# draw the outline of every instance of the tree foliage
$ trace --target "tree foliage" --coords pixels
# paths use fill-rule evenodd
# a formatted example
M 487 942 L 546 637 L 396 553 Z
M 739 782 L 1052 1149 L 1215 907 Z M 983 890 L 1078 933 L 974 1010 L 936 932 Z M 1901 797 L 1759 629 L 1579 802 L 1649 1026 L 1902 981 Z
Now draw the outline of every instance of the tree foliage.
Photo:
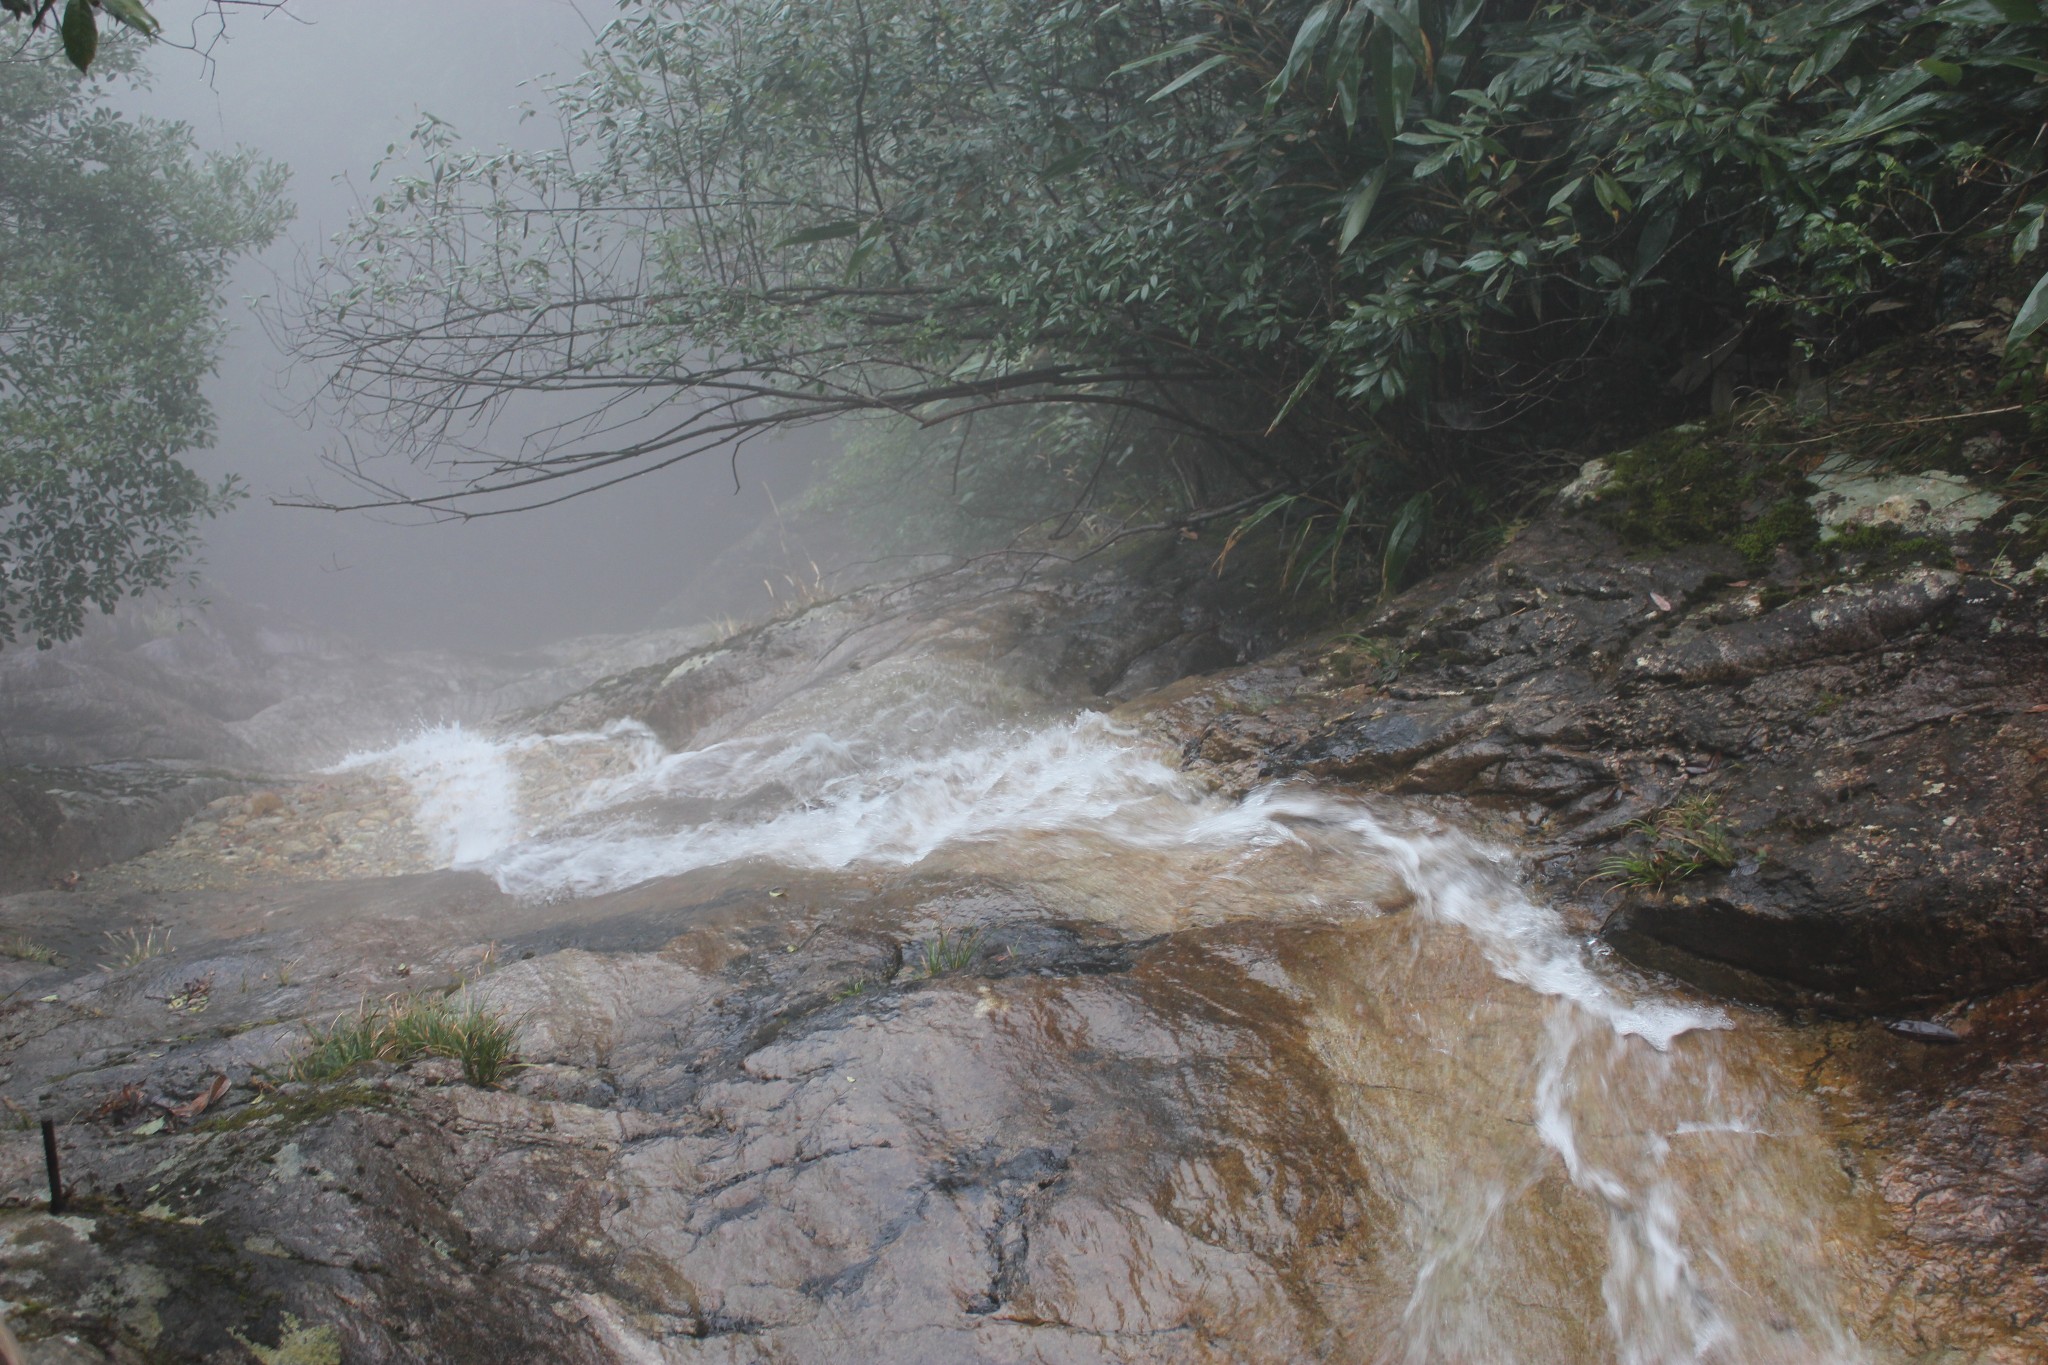
M 183 125 L 122 117 L 98 104 L 94 88 L 48 59 L 20 55 L 0 61 L 0 434 L 0 643 L 24 630 L 44 647 L 78 633 L 90 606 L 109 612 L 122 597 L 170 583 L 195 543 L 195 525 L 234 497 L 232 482 L 210 487 L 177 459 L 180 453 L 210 440 L 213 418 L 199 386 L 215 364 L 221 333 L 221 286 L 235 256 L 269 241 L 287 217 L 281 168 L 242 155 L 198 160 Z M 133 57 L 101 52 L 100 63 L 118 70 Z
M 308 293 L 298 348 L 393 449 L 418 457 L 460 451 L 461 484 L 436 498 L 406 498 L 361 463 L 370 498 L 492 512 L 574 495 L 774 427 L 868 411 L 934 429 L 1027 404 L 1125 415 L 1097 456 L 1105 468 L 1137 423 L 1201 440 L 1211 487 L 1315 494 L 1342 524 L 1412 554 L 1423 509 L 1468 501 L 1552 447 L 1667 418 L 1738 374 L 1752 385 L 1838 359 L 1929 307 L 1941 265 L 1990 235 L 2024 256 L 2040 243 L 2044 25 L 2036 0 L 1957 0 L 1927 7 L 1844 0 L 1757 6 L 1732 0 L 1052 0 L 625 0 L 583 75 L 553 92 L 562 143 L 546 153 L 470 152 L 439 122 L 421 129 L 418 164 L 374 198 Z M 516 393 L 574 394 L 582 416 L 506 449 L 487 434 Z
M 89 69 L 99 50 L 98 14 L 102 10 L 126 27 L 146 37 L 155 37 L 162 27 L 141 0 L 65 0 L 60 11 L 58 0 L 0 0 L 0 11 L 14 19 L 26 21 L 31 30 L 40 30 L 53 18 L 65 57 L 82 73 Z

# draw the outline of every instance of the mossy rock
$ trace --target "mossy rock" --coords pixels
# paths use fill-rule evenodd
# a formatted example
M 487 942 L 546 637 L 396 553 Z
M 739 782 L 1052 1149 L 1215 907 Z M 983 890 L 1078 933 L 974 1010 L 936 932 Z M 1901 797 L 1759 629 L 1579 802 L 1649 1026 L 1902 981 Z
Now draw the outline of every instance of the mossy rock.
M 1838 566 L 1857 568 L 1865 572 L 1879 572 L 1911 566 L 1953 567 L 1955 557 L 1947 543 L 1931 537 L 1911 535 L 1895 525 L 1878 523 L 1842 527 L 1824 545 Z
M 1805 496 L 1813 491 L 1797 473 L 1777 467 L 1756 465 L 1700 427 L 1680 427 L 1610 458 L 1614 477 L 1601 494 L 1596 517 L 1616 531 L 1624 543 L 1642 549 L 1665 549 L 1714 542 L 1730 544 L 1753 570 L 1768 565 L 1780 544 L 1804 554 L 1817 542 L 1819 528 Z

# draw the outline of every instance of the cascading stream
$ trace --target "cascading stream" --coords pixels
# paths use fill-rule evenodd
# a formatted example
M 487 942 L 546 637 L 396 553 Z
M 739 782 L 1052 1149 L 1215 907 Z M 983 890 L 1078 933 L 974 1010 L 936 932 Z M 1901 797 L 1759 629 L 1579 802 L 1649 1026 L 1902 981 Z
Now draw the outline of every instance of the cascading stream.
M 1297 978 L 1345 1128 L 1401 1225 L 1374 1269 L 1402 1340 L 1392 1358 L 1413 1362 L 1609 1358 L 1631 1363 L 1866 1360 L 1846 1326 L 1830 1247 L 1853 1236 L 1859 1209 L 1796 1093 L 1773 1066 L 1769 1025 L 1670 997 L 1603 962 L 1517 884 L 1514 859 L 1418 809 L 1285 784 L 1229 800 L 1169 766 L 1139 735 L 1092 711 L 1048 717 L 989 702 L 987 682 L 863 677 L 696 750 L 667 753 L 643 725 L 621 721 L 600 732 L 490 740 L 451 726 L 343 764 L 403 774 L 448 866 L 482 869 L 522 898 L 576 898 L 732 863 L 824 871 L 941 866 L 1033 888 L 1047 902 L 1140 935 L 1242 918 L 1310 918 L 1346 924 L 1345 955 Z

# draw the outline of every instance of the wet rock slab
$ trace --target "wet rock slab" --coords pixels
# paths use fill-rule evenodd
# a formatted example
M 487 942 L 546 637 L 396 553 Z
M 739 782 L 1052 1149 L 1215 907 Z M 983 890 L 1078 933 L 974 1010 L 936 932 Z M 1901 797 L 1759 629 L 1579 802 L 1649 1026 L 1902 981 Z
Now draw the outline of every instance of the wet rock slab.
M 76 767 L 31 767 L 0 769 L 0 894 L 75 879 L 82 870 L 130 858 L 166 841 L 197 812 L 212 802 L 228 803 L 252 784 L 244 777 L 188 764 L 135 760 Z
M 986 886 L 923 882 L 881 891 L 847 883 L 646 887 L 577 907 L 518 907 L 477 876 L 438 874 L 359 883 L 299 883 L 252 893 L 196 891 L 147 903 L 175 936 L 173 953 L 113 971 L 17 963 L 0 1017 L 1 1097 L 19 1113 L 57 1113 L 74 1206 L 56 1219 L 35 1207 L 42 1155 L 33 1131 L 0 1139 L 0 1294 L 47 1358 L 69 1336 L 81 1358 L 243 1359 L 241 1341 L 339 1349 L 346 1360 L 1174 1360 L 1355 1355 L 1333 1323 L 1357 1324 L 1340 1269 L 1369 1262 L 1372 1194 L 1301 1033 L 1298 998 L 1247 967 L 1272 956 L 1271 927 L 1220 927 L 1134 942 Z M 364 998 L 455 983 L 522 1023 L 527 1068 L 503 1091 L 467 1086 L 445 1062 L 370 1068 L 336 1082 L 260 1089 L 315 1020 Z M 0 919 L 70 949 L 141 902 L 47 893 L 0 901 Z M 907 947 L 970 912 L 984 938 L 957 974 L 921 978 Z M 193 1120 L 163 1122 L 164 1107 L 203 1092 L 215 1073 L 233 1080 L 227 1096 Z
M 1192 680 L 1133 704 L 1127 713 L 1178 747 L 1187 762 L 1239 787 L 1299 772 L 1399 793 L 1460 796 L 1506 820 L 1515 838 L 1535 841 L 1544 883 L 1632 959 L 1722 993 L 1767 1002 L 1881 1011 L 2008 987 L 2048 975 L 2048 604 L 2039 588 L 1926 567 L 1846 577 L 1749 581 L 1731 551 L 1714 546 L 1639 556 L 1588 519 L 1558 511 L 1537 522 L 1490 563 L 1421 585 L 1364 626 L 1365 645 L 1302 647 L 1212 680 Z M 1647 847 L 1638 822 L 1699 796 L 1713 800 L 1737 855 L 1734 864 L 1657 888 L 1623 889 L 1599 875 L 1608 856 Z

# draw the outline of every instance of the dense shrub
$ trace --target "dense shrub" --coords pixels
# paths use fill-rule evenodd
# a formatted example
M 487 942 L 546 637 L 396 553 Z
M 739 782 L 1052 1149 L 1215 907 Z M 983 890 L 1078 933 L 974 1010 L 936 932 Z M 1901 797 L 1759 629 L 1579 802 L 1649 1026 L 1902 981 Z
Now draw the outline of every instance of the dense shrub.
M 1082 415 L 1097 444 L 1087 458 L 1046 457 L 1061 496 L 1170 506 L 1296 493 L 1371 542 L 1426 504 L 1444 527 L 1551 467 L 1554 451 L 1615 441 L 1755 387 L 1812 374 L 1937 311 L 1960 271 L 1997 251 L 2033 252 L 2041 234 L 2042 17 L 2033 0 L 1752 5 L 1726 0 L 1275 0 L 1063 0 L 884 0 L 796 5 L 777 0 L 628 1 L 581 77 L 554 92 L 565 141 L 549 154 L 470 153 L 439 123 L 421 131 L 421 165 L 391 181 L 309 292 L 301 349 L 329 367 L 335 394 L 413 456 L 459 448 L 518 391 L 580 394 L 591 416 L 493 461 L 462 495 L 549 501 L 776 426 L 868 413 L 955 436 L 977 416 L 1015 445 L 1006 468 L 1029 469 L 1037 430 L 1072 436 L 1074 424 L 999 423 L 995 415 L 1046 405 Z M 907 443 L 895 470 L 944 466 L 938 440 Z

